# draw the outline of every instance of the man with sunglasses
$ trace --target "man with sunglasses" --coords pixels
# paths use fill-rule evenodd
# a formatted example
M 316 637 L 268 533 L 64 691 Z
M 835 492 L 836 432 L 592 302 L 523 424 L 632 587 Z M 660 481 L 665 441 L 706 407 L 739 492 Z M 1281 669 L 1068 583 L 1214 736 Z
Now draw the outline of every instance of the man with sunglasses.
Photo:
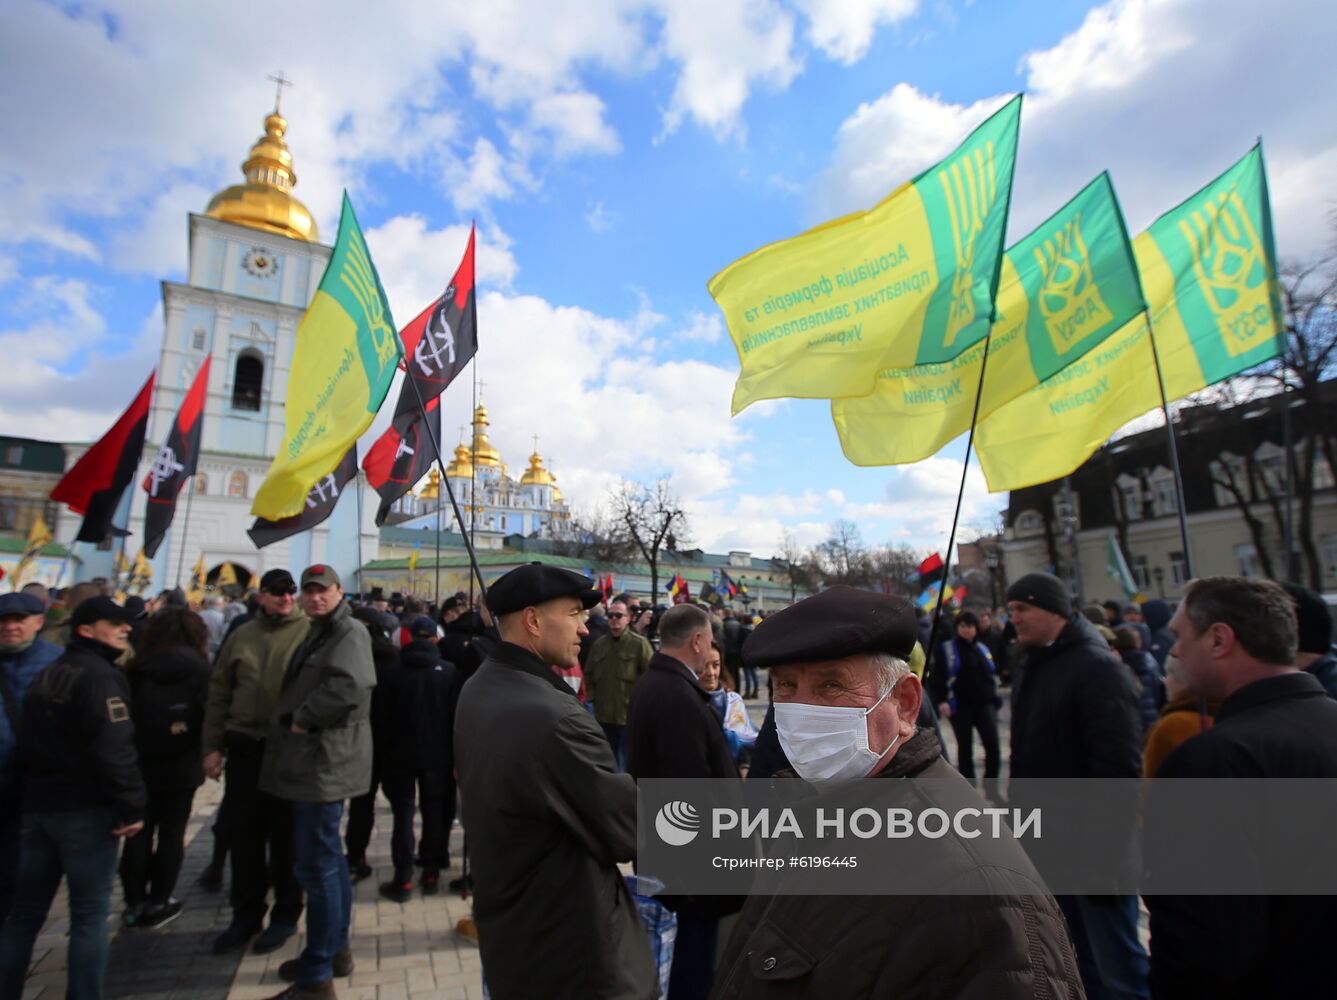
M 255 618 L 238 628 L 223 642 L 212 675 L 203 733 L 204 775 L 215 780 L 227 769 L 222 808 L 232 856 L 231 924 L 214 942 L 215 953 L 240 950 L 258 933 L 254 948 L 258 954 L 276 950 L 295 933 L 302 910 L 302 892 L 295 878 L 290 804 L 259 790 L 260 769 L 267 735 L 287 665 L 310 631 L 310 621 L 297 602 L 297 585 L 288 570 L 274 569 L 262 576 L 258 598 L 260 609 Z M 270 887 L 275 897 L 267 928 L 262 932 Z
M 607 616 L 608 632 L 592 644 L 584 669 L 587 697 L 593 704 L 595 716 L 605 733 L 620 770 L 625 770 L 624 736 L 627 722 L 627 708 L 632 686 L 647 670 L 654 651 L 649 641 L 631 629 L 631 613 L 627 604 L 616 599 L 610 604 Z

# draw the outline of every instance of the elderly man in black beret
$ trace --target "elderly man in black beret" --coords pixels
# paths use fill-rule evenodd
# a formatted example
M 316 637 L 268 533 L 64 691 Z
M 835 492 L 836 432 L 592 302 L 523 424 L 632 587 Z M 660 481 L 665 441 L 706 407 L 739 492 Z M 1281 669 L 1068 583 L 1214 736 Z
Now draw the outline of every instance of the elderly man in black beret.
M 755 896 L 748 901 L 719 962 L 713 997 L 855 998 L 893 996 L 901 997 L 1080 998 L 1083 994 L 1063 917 L 1020 847 L 1009 841 L 994 843 L 988 866 L 977 853 L 944 849 L 944 876 L 953 885 L 976 878 L 989 883 L 1001 872 L 1017 890 L 1013 895 Z M 775 693 L 775 726 L 793 772 L 805 780 L 922 779 L 925 798 L 948 783 L 954 797 L 985 802 L 942 757 L 936 735 L 915 728 L 923 691 L 907 662 L 917 637 L 913 605 L 901 598 L 836 586 L 773 615 L 746 641 L 741 655 L 748 664 L 769 667 Z
M 619 773 L 604 732 L 553 668 L 577 664 L 587 611 L 602 598 L 588 578 L 567 570 L 532 563 L 509 572 L 490 586 L 485 597 L 502 639 L 461 689 L 454 738 L 455 758 L 475 887 L 474 909 L 485 979 L 492 998 L 566 997 L 652 1000 L 659 992 L 645 928 L 617 865 L 636 856 L 636 791 L 631 776 Z

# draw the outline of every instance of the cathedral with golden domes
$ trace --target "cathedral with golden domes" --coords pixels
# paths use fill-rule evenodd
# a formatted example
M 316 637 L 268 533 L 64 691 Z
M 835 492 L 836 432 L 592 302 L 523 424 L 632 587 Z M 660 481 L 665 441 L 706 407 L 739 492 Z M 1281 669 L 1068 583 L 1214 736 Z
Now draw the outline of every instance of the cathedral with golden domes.
M 225 562 L 233 563 L 239 576 L 283 567 L 295 573 L 312 562 L 328 562 L 347 580 L 354 579 L 360 560 L 376 558 L 379 538 L 374 518 L 379 498 L 366 486 L 359 506 L 352 483 L 330 518 L 317 528 L 257 550 L 246 533 L 254 522 L 250 504 L 285 436 L 284 405 L 298 324 L 314 295 L 333 250 L 322 243 L 314 216 L 294 193 L 298 178 L 287 142 L 288 122 L 280 113 L 277 95 L 274 108 L 263 120 L 263 130 L 241 165 L 242 181 L 215 194 L 201 214 L 189 214 L 186 280 L 162 282 L 163 334 L 149 428 L 137 484 L 143 482 L 197 373 L 209 362 L 200 456 L 192 491 L 182 493 L 171 528 L 152 563 L 154 587 L 177 584 L 183 559 L 187 571 L 202 552 L 207 570 L 216 571 Z M 130 491 L 129 524 L 132 549 L 143 536 L 145 493 L 137 487 Z M 78 552 L 85 576 L 110 575 L 111 550 Z
M 517 480 L 510 475 L 506 464 L 486 435 L 489 422 L 487 409 L 481 405 L 474 410 L 471 441 L 457 445 L 452 461 L 446 466 L 446 477 L 459 504 L 466 528 L 478 533 L 546 538 L 563 538 L 571 531 L 572 520 L 569 507 L 537 448 L 529 457 L 529 466 Z M 391 516 L 394 523 L 403 528 L 435 528 L 437 509 L 442 509 L 444 527 L 455 529 L 448 498 L 442 495 L 439 475 L 433 469 L 425 485 L 415 494 L 407 494 L 394 508 L 399 517 Z

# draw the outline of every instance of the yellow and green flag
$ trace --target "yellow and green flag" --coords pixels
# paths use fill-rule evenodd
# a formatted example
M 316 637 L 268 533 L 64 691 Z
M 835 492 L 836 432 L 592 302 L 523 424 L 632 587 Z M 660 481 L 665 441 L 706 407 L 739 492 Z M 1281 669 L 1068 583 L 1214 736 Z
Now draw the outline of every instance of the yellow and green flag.
M 283 444 L 253 502 L 252 513 L 272 521 L 302 512 L 310 486 L 334 470 L 350 447 L 369 426 L 388 392 L 399 358 L 399 343 L 390 308 L 351 204 L 345 192 L 337 241 L 315 297 L 298 327 L 285 404 L 286 430 Z
M 990 490 L 1016 489 L 1064 476 L 1082 464 L 1118 427 L 1160 405 L 1151 338 L 1153 330 L 1167 398 L 1171 402 L 1275 357 L 1284 349 L 1284 330 L 1277 284 L 1270 208 L 1261 144 L 1212 182 L 1155 222 L 1132 243 L 1148 312 L 1129 323 L 1094 350 L 980 422 L 975 443 Z
M 23 553 L 15 569 L 12 582 L 14 591 L 18 589 L 21 584 L 23 575 L 40 555 L 42 549 L 54 540 L 52 535 L 43 517 L 39 515 L 32 522 L 24 547 Z
M 1052 216 L 1006 252 L 996 300 L 995 321 L 988 338 L 946 363 L 881 370 L 873 393 L 864 397 L 832 400 L 832 414 L 846 457 L 862 466 L 902 464 L 926 459 L 969 428 L 983 365 L 984 378 L 978 415 L 981 419 L 1068 366 L 1144 310 L 1144 304 L 1126 228 L 1108 174 L 1101 174 Z
M 868 395 L 880 369 L 948 361 L 986 336 L 993 311 L 1010 198 L 1022 99 L 1018 95 L 972 132 L 951 155 L 893 192 L 874 208 L 833 220 L 795 237 L 765 246 L 730 264 L 709 282 L 709 291 L 720 306 L 740 359 L 740 374 L 731 404 L 734 415 L 756 400 L 785 397 L 828 398 Z

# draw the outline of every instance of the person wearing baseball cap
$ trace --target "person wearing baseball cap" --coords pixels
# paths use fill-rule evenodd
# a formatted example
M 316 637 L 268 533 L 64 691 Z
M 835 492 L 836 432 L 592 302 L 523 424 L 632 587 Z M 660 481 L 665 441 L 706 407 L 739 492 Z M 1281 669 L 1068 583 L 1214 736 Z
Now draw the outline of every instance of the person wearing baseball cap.
M 497 621 L 501 641 L 462 687 L 455 724 L 455 759 L 475 888 L 474 909 L 485 979 L 494 1000 L 541 996 L 654 997 L 657 993 L 656 971 L 636 905 L 616 865 L 636 857 L 636 792 L 632 777 L 619 773 L 604 732 L 553 668 L 577 665 L 586 612 L 602 599 L 587 576 L 534 562 L 511 570 L 487 588 L 485 604 Z
M 258 934 L 253 948 L 258 954 L 274 951 L 296 932 L 302 909 L 302 892 L 294 874 L 291 804 L 261 791 L 259 784 L 261 768 L 285 669 L 310 630 L 310 621 L 297 602 L 297 585 L 287 569 L 271 569 L 262 576 L 256 597 L 258 613 L 226 635 L 212 669 L 202 740 L 204 777 L 218 781 L 226 763 L 227 777 L 216 827 L 231 851 L 231 922 L 212 942 L 216 955 L 242 949 Z M 266 899 L 272 889 L 272 909 Z
M 306 944 L 300 955 L 279 965 L 278 976 L 293 984 L 276 997 L 333 997 L 333 977 L 349 975 L 354 967 L 350 942 L 352 889 L 349 868 L 339 836 L 345 801 L 367 793 L 372 781 L 371 699 L 376 679 L 370 635 L 345 601 L 339 573 L 329 564 L 313 564 L 301 573 L 301 606 L 311 620 L 311 629 L 284 672 L 261 767 L 260 790 L 291 803 L 296 877 L 306 893 Z
M 50 663 L 29 685 L 20 716 L 20 753 L 23 761 L 22 824 L 16 889 L 0 939 L 0 997 L 21 996 L 34 945 L 63 874 L 69 893 L 68 991 L 70 996 L 101 996 L 108 954 L 107 921 L 120 838 L 131 836 L 142 827 L 147 794 L 138 765 L 127 677 L 113 664 L 126 651 L 133 615 L 107 596 L 94 596 L 80 603 L 70 616 L 70 640 L 62 655 Z
M 46 603 L 25 588 L 25 592 L 0 594 L 0 696 L 3 700 L 3 712 L 0 716 L 0 926 L 2 926 L 13 894 L 19 856 L 21 775 L 18 748 L 18 723 L 24 697 L 31 682 L 42 669 L 61 655 L 61 647 L 37 637 L 45 623 Z
M 945 886 L 990 885 L 992 895 L 750 896 L 719 959 L 714 991 L 717 996 L 870 998 L 896 994 L 899 984 L 914 984 L 923 995 L 1026 998 L 1079 996 L 1073 952 L 1060 910 L 1015 840 L 972 840 L 969 851 L 945 842 L 936 862 Z M 744 663 L 769 669 L 774 691 L 773 724 L 789 764 L 776 777 L 848 784 L 828 786 L 832 795 L 865 781 L 914 782 L 910 795 L 951 813 L 963 808 L 986 809 L 986 800 L 944 759 L 934 731 L 916 727 L 923 690 L 909 663 L 918 639 L 914 604 L 903 598 L 838 585 L 770 615 L 743 644 Z

